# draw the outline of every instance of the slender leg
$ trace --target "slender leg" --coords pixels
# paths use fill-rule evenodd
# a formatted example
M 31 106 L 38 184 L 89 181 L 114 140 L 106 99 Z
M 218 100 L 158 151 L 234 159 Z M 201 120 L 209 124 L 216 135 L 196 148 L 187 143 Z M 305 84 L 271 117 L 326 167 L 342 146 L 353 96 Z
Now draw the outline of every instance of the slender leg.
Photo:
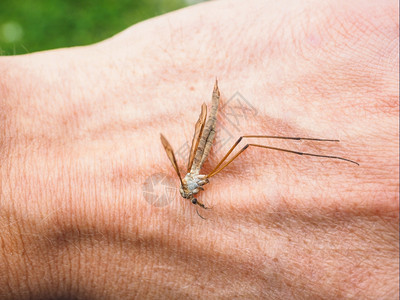
M 210 174 L 213 174 L 221 165 L 227 158 L 243 138 L 269 138 L 278 139 L 297 140 L 297 141 L 304 140 L 314 141 L 335 142 L 339 142 L 339 140 L 323 139 L 310 138 L 296 137 L 292 137 L 274 136 L 254 135 L 244 135 L 239 138 L 230 149 L 227 153 L 218 164 L 210 173 L 207 177 L 211 177 Z
M 302 155 L 318 157 L 336 159 L 346 161 L 358 165 L 360 164 L 356 162 L 348 159 L 336 156 L 322 155 L 296 151 L 280 148 L 255 144 L 248 144 L 242 148 L 236 155 L 221 167 L 219 169 L 212 171 L 209 175 L 208 173 L 207 178 L 209 178 L 215 175 L 220 172 L 220 171 L 226 167 L 242 153 L 250 146 L 257 147 L 265 148 L 267 149 L 280 151 L 297 154 L 298 155 Z M 225 157 L 222 159 L 225 160 Z M 232 149 L 231 148 L 230 153 Z

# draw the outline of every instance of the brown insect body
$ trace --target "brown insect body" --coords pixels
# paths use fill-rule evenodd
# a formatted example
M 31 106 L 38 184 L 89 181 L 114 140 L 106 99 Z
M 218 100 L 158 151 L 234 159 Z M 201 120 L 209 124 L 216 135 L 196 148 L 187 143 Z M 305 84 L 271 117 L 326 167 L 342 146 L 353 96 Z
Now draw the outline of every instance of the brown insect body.
M 203 103 L 200 115 L 195 127 L 195 132 L 193 137 L 191 150 L 188 162 L 187 174 L 182 181 L 182 184 L 180 188 L 180 192 L 183 198 L 191 200 L 193 204 L 196 204 L 204 208 L 207 208 L 193 196 L 203 189 L 203 186 L 209 182 L 206 175 L 199 174 L 200 171 L 209 154 L 215 135 L 215 127 L 220 97 L 220 93 L 218 87 L 218 82 L 216 81 L 214 86 L 212 98 L 212 106 L 210 114 L 206 122 L 205 122 L 207 115 L 207 106 Z
M 295 137 L 270 136 L 256 135 L 244 135 L 239 138 L 213 170 L 207 175 L 200 174 L 200 171 L 209 154 L 215 134 L 215 130 L 216 120 L 220 98 L 220 93 L 218 87 L 218 82 L 216 81 L 214 86 L 212 98 L 212 106 L 210 114 L 206 122 L 207 112 L 207 106 L 203 102 L 200 115 L 195 127 L 195 131 L 192 142 L 187 168 L 187 175 L 182 179 L 172 148 L 166 139 L 161 133 L 161 141 L 168 156 L 179 178 L 181 184 L 180 191 L 182 197 L 189 200 L 194 204 L 206 209 L 208 208 L 194 197 L 200 190 L 204 190 L 203 186 L 209 182 L 209 178 L 217 174 L 226 167 L 242 153 L 250 147 L 257 147 L 301 155 L 336 159 L 345 161 L 359 165 L 357 162 L 344 158 L 336 156 L 324 155 L 301 152 L 280 148 L 256 144 L 247 144 L 240 150 L 229 160 L 225 162 L 229 156 L 243 138 L 264 138 L 294 140 L 303 140 L 323 142 L 339 142 L 339 140 L 323 139 Z
M 183 198 L 191 200 L 194 199 L 194 195 L 198 193 L 200 190 L 204 190 L 203 185 L 204 185 L 210 182 L 209 181 L 206 177 L 208 175 L 206 175 L 187 173 L 183 180 L 182 179 L 183 183 L 180 188 L 180 192 Z

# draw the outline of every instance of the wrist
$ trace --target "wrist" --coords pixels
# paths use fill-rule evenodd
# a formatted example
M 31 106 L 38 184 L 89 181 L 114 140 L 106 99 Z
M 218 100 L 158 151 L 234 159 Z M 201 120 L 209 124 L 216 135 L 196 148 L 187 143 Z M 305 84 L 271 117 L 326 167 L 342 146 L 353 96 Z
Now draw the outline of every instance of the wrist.
M 71 210 L 66 210 L 60 205 L 63 191 L 67 191 L 67 185 L 58 180 L 56 174 L 61 175 L 61 170 L 65 170 L 66 164 L 62 163 L 62 155 L 56 155 L 50 145 L 55 143 L 42 134 L 49 131 L 49 127 L 43 126 L 44 131 L 38 130 L 38 124 L 46 124 L 43 120 L 46 116 L 42 113 L 40 100 L 45 100 L 45 97 L 38 96 L 39 82 L 34 83 L 40 75 L 34 65 L 37 60 L 32 59 L 30 64 L 24 65 L 24 56 L 16 57 L 0 57 L 0 124 L 0 241 L 0 294 L 6 298 L 38 297 L 56 292 L 55 288 L 61 284 L 58 279 L 69 281 L 68 275 L 69 271 L 62 268 L 67 264 L 72 270 L 74 263 L 66 263 L 71 259 L 67 245 L 68 235 L 63 230 L 71 220 Z M 61 159 L 55 160 L 55 156 Z

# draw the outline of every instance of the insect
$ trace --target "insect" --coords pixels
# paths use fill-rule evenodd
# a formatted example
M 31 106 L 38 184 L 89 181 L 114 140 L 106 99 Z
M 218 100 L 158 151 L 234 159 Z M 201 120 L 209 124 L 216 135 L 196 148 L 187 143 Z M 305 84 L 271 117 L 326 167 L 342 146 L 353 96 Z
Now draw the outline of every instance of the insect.
M 243 138 L 266 138 L 275 139 L 296 140 L 298 141 L 303 140 L 323 142 L 338 142 L 340 140 L 311 138 L 277 136 L 255 135 L 244 135 L 239 138 L 229 150 L 213 170 L 207 174 L 200 174 L 201 169 L 209 154 L 215 134 L 216 119 L 217 115 L 220 98 L 220 94 L 218 86 L 218 82 L 216 79 L 212 95 L 212 104 L 211 111 L 207 119 L 207 107 L 205 103 L 202 104 L 199 118 L 195 125 L 195 129 L 187 165 L 187 172 L 184 178 L 182 178 L 179 169 L 172 147 L 164 136 L 160 134 L 161 141 L 168 157 L 172 164 L 180 180 L 180 193 L 183 198 L 190 200 L 192 204 L 197 205 L 204 209 L 209 209 L 203 203 L 198 200 L 195 196 L 200 190 L 204 190 L 203 186 L 209 182 L 209 178 L 213 177 L 220 172 L 236 159 L 240 154 L 250 147 L 257 147 L 300 155 L 341 160 L 358 165 L 358 163 L 349 159 L 336 156 L 324 155 L 301 152 L 257 144 L 247 144 L 236 153 L 232 158 L 228 160 L 229 156 Z M 199 213 L 196 208 L 197 214 L 204 219 Z

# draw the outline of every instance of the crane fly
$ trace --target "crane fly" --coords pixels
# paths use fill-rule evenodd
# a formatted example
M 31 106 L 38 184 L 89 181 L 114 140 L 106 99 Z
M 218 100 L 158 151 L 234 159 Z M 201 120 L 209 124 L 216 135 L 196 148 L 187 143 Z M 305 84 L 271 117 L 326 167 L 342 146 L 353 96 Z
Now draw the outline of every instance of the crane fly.
M 212 105 L 210 114 L 207 119 L 207 107 L 205 103 L 202 104 L 200 114 L 198 120 L 195 125 L 195 130 L 190 151 L 187 167 L 187 172 L 184 178 L 182 178 L 179 169 L 172 147 L 164 136 L 160 134 L 161 141 L 168 157 L 172 164 L 180 180 L 180 193 L 183 198 L 190 200 L 192 204 L 197 205 L 204 209 L 209 209 L 203 203 L 198 200 L 195 196 L 200 190 L 204 190 L 203 186 L 209 182 L 209 178 L 213 177 L 220 172 L 236 159 L 240 154 L 250 147 L 257 147 L 272 150 L 280 151 L 300 155 L 334 159 L 340 160 L 359 165 L 356 161 L 336 156 L 324 155 L 296 151 L 280 148 L 251 143 L 247 144 L 236 153 L 233 157 L 228 160 L 229 156 L 243 138 L 263 138 L 289 140 L 294 140 L 298 141 L 303 140 L 322 142 L 338 142 L 340 140 L 311 138 L 278 136 L 254 135 L 244 135 L 239 138 L 215 167 L 207 174 L 200 174 L 201 169 L 209 154 L 215 135 L 216 120 L 220 98 L 220 94 L 217 79 L 212 94 Z M 198 212 L 196 208 L 197 214 L 204 219 Z

